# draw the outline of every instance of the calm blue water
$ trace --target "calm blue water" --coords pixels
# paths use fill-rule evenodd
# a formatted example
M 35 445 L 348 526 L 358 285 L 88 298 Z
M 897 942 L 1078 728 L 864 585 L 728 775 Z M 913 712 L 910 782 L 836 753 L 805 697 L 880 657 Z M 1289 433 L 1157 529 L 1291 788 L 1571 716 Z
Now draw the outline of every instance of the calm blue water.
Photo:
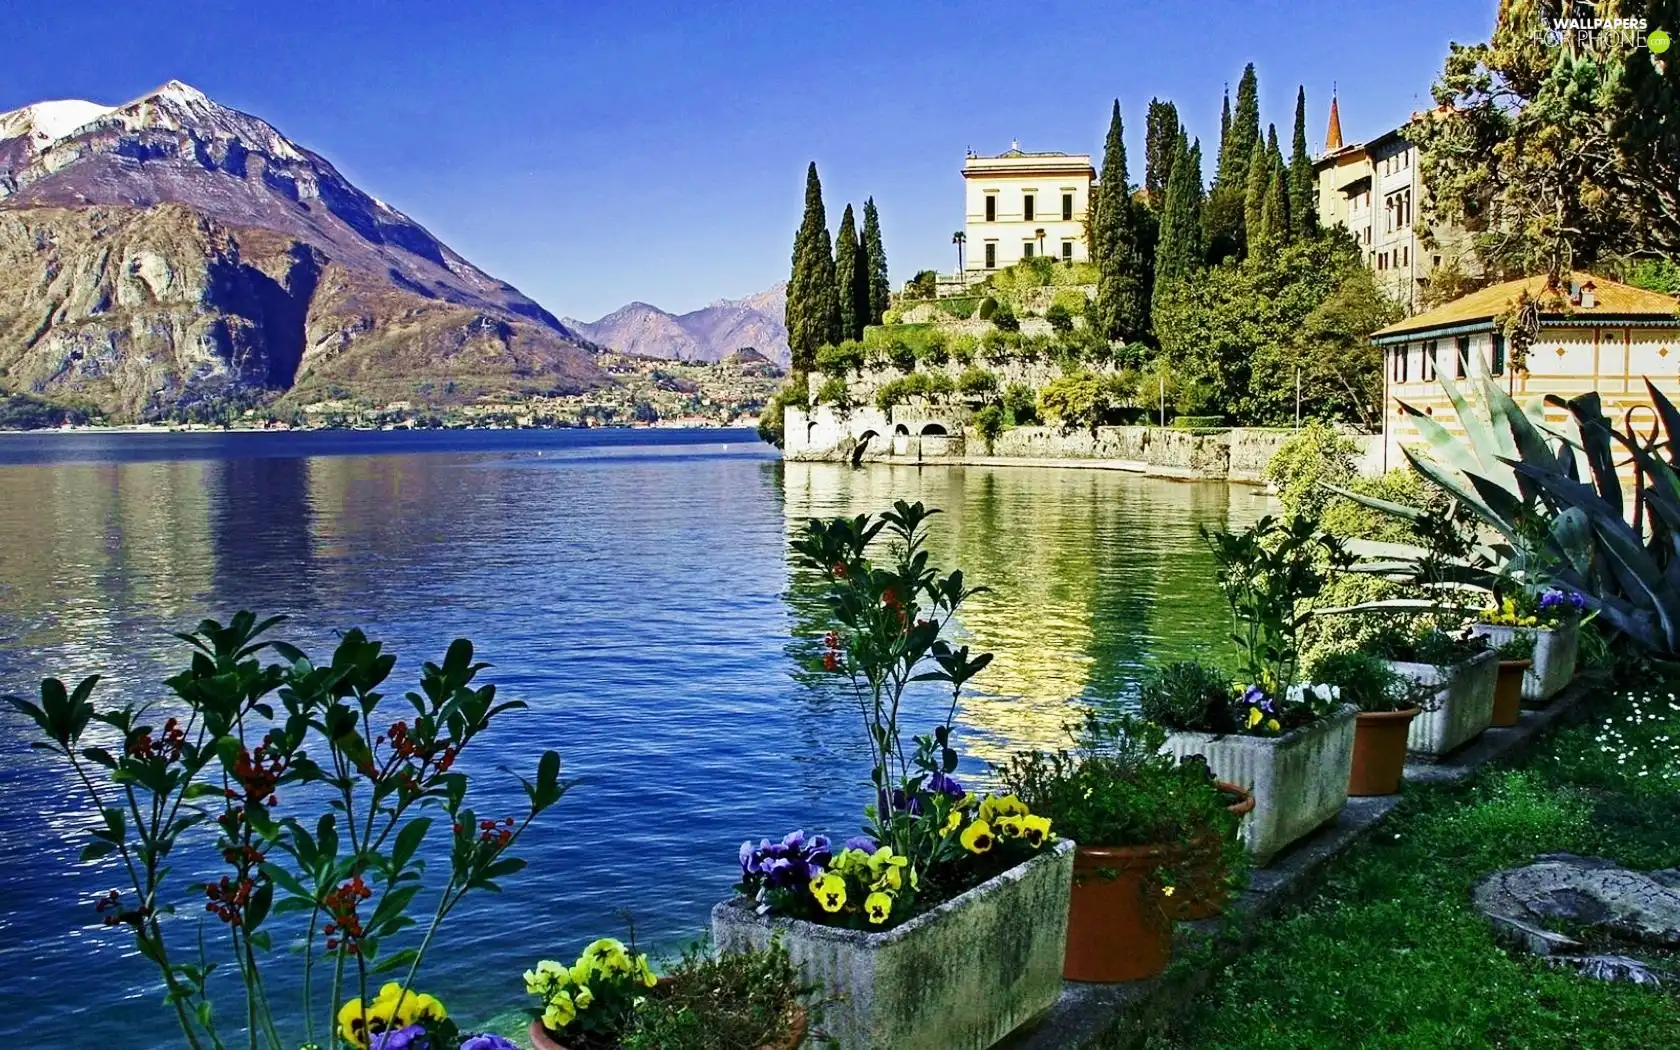
M 433 433 L 0 435 L 0 692 L 34 693 L 40 676 L 103 673 L 105 698 L 165 699 L 160 681 L 184 664 L 183 646 L 167 633 L 240 608 L 291 615 L 283 635 L 324 659 L 338 630 L 359 624 L 400 655 L 390 694 L 415 685 L 419 661 L 439 658 L 452 637 L 472 637 L 503 695 L 527 700 L 532 710 L 508 716 L 468 763 L 481 813 L 516 812 L 524 797 L 501 765 L 526 773 L 549 746 L 586 782 L 531 830 L 520 853 L 532 862 L 500 895 L 472 898 L 451 920 L 420 981 L 469 1023 L 523 1004 L 519 972 L 539 956 L 569 956 L 594 936 L 624 933 L 617 909 L 632 909 L 642 941 L 667 948 L 693 938 L 732 883 L 738 842 L 799 827 L 850 834 L 867 791 L 865 757 L 851 705 L 803 667 L 822 632 L 808 585 L 789 570 L 787 538 L 807 516 L 880 510 L 898 496 L 942 505 L 935 551 L 992 588 L 960 625 L 969 642 L 999 655 L 960 717 L 970 777 L 1019 745 L 1056 743 L 1074 699 L 1126 699 L 1144 662 L 1201 648 L 1224 634 L 1195 525 L 1249 521 L 1265 507 L 1250 490 L 1150 481 L 1112 472 L 784 465 L 746 431 L 437 432 Z M 8 1045 L 145 1048 L 180 1045 L 149 968 L 118 935 L 99 927 L 90 902 L 121 882 L 113 862 L 78 863 L 90 817 L 65 769 L 28 749 L 24 719 L 0 710 L 0 1030 Z M 182 907 L 169 935 L 191 939 L 203 902 L 186 884 L 215 865 L 197 842 L 174 857 Z M 279 957 L 268 970 L 272 998 L 296 1001 L 295 966 Z M 918 701 L 915 722 L 934 720 L 932 698 Z

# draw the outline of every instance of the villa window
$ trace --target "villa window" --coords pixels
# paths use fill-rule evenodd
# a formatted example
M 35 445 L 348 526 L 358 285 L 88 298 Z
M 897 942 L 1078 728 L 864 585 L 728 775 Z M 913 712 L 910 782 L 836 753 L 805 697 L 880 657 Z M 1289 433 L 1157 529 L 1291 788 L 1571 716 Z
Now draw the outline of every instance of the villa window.
M 1425 344 L 1421 370 L 1421 378 L 1426 381 L 1433 381 L 1437 378 L 1438 364 L 1438 341 L 1430 340 Z
M 1070 193 L 1064 193 L 1062 196 L 1062 221 L 1073 221 L 1073 209 L 1074 195 Z
M 995 194 L 990 194 L 985 197 L 985 222 L 996 222 L 996 212 L 997 198 Z
M 1459 336 L 1457 340 L 1457 362 L 1456 377 L 1461 379 L 1466 377 L 1469 373 L 1470 359 L 1470 345 L 1471 341 L 1468 336 Z
M 1034 221 L 1035 217 L 1035 199 L 1033 193 L 1027 193 L 1023 195 L 1023 221 Z
M 1022 259 L 1030 259 L 1034 257 L 1034 242 L 1027 241 L 1023 243 Z
M 1500 376 L 1504 374 L 1506 362 L 1506 342 L 1504 334 L 1496 332 L 1492 336 L 1491 375 Z
M 984 252 L 985 268 L 989 270 L 996 268 L 996 248 L 997 246 L 995 242 L 986 242 Z M 988 204 L 995 198 L 988 198 Z
M 1064 240 L 1061 245 L 1061 251 L 1063 262 L 1073 262 L 1073 242 L 1070 240 Z

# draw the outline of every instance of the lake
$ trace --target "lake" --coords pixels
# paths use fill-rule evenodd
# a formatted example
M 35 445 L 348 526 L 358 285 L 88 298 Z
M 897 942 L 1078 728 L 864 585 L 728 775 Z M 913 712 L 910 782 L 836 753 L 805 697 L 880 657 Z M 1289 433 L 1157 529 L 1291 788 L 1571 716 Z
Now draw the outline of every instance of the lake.
M 519 853 L 532 863 L 498 896 L 467 898 L 419 981 L 467 1023 L 524 1004 L 520 972 L 541 956 L 569 959 L 591 938 L 626 933 L 619 909 L 630 909 L 643 944 L 670 950 L 697 936 L 734 881 L 738 843 L 800 827 L 850 835 L 868 798 L 867 759 L 854 707 L 811 666 L 824 630 L 809 580 L 791 570 L 788 539 L 810 517 L 881 510 L 899 497 L 941 507 L 932 546 L 939 562 L 992 589 L 966 609 L 958 633 L 997 658 L 957 717 L 966 778 L 1023 745 L 1054 745 L 1079 702 L 1127 703 L 1146 664 L 1218 646 L 1227 626 L 1197 526 L 1246 525 L 1268 508 L 1257 489 L 1147 479 L 1115 471 L 784 464 L 748 431 L 599 431 L 0 435 L 0 692 L 35 695 L 40 677 L 104 674 L 100 697 L 167 701 L 162 680 L 185 665 L 185 646 L 168 633 L 242 608 L 292 617 L 278 634 L 324 661 L 339 630 L 358 625 L 400 656 L 387 694 L 415 687 L 421 660 L 439 660 L 452 637 L 471 637 L 502 695 L 531 705 L 501 721 L 468 764 L 480 813 L 517 813 L 524 796 L 504 766 L 528 775 L 543 748 L 556 748 L 581 784 L 529 832 Z M 152 971 L 123 937 L 100 927 L 91 902 L 120 883 L 116 859 L 79 863 L 90 813 L 66 769 L 25 747 L 34 727 L 7 708 L 0 716 L 0 1001 L 8 1003 L 9 1046 L 178 1047 Z M 171 939 L 192 939 L 204 904 L 185 884 L 217 863 L 201 841 L 173 856 L 180 894 Z M 271 999 L 295 1002 L 297 987 L 283 962 L 268 968 Z M 912 728 L 942 717 L 930 696 L 911 703 Z

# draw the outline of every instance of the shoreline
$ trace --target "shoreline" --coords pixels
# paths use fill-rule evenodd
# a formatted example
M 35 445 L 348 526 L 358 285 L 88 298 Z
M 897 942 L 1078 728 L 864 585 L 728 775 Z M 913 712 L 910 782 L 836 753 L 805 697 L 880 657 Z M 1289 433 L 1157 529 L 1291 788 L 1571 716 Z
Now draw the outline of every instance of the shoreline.
M 146 424 L 89 425 L 12 429 L 0 428 L 0 437 L 25 435 L 68 434 L 231 434 L 428 433 L 505 431 L 510 432 L 563 431 L 756 430 L 756 421 L 730 423 L 698 422 L 584 426 L 468 426 L 422 427 L 387 426 L 373 427 L 278 427 Z

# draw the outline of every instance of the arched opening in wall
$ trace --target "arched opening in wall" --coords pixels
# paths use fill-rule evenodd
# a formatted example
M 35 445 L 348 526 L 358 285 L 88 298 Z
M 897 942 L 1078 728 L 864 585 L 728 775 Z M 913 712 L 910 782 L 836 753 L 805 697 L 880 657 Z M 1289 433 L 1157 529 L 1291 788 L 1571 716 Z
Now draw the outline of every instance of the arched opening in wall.
M 909 431 L 906 425 L 902 423 L 895 425 L 894 432 L 894 436 L 909 436 Z
M 946 427 L 939 423 L 931 422 L 924 425 L 919 433 L 924 437 L 931 436 L 948 436 L 948 431 Z
M 806 448 L 814 446 L 816 439 L 817 425 L 814 421 L 807 423 L 806 429 Z
M 859 438 L 853 450 L 850 463 L 854 466 L 860 465 L 871 441 L 879 436 L 876 431 L 870 430 L 864 432 Z

